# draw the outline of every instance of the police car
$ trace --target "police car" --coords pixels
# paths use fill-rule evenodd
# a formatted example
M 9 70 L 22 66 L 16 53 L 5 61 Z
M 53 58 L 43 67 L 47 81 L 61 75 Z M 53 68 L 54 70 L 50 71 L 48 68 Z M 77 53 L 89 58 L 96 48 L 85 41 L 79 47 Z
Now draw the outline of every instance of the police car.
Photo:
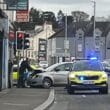
M 103 66 L 101 62 L 96 60 L 80 60 L 82 61 L 77 61 L 75 62 L 72 70 L 69 74 L 68 77 L 67 92 L 70 94 L 75 92 L 75 90 L 99 90 L 100 94 L 101 93 L 107 94 L 108 92 L 108 77 L 106 73 L 105 74 Z

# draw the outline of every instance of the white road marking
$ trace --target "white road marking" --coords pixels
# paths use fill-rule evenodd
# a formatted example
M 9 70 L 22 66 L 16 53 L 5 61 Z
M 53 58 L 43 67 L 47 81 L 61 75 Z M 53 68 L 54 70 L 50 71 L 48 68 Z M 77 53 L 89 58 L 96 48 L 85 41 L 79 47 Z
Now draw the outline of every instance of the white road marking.
M 19 94 L 21 95 L 17 94 L 10 94 L 10 96 L 18 96 L 16 95 L 23 96 L 30 96 L 31 98 L 31 96 L 35 97 L 37 95 L 35 94 L 36 95 L 30 94 Z
M 2 104 L 7 105 L 18 106 L 29 106 L 29 104 L 22 104 L 10 103 L 4 103 Z
M 83 98 L 86 98 L 86 95 L 82 95 Z
M 54 101 L 54 103 L 57 103 L 57 101 Z
M 54 93 L 55 95 L 54 90 L 55 89 L 51 89 L 48 99 L 42 104 L 37 107 L 38 108 L 32 109 L 35 110 L 45 110 L 53 103 L 55 98 Z

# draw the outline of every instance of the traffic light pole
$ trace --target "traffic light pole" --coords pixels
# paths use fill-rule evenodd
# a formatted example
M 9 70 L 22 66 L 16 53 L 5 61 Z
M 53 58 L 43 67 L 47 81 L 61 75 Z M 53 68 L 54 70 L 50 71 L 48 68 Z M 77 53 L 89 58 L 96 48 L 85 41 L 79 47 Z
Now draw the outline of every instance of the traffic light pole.
M 24 35 L 23 38 L 23 51 L 22 49 L 23 53 L 23 62 L 24 60 Z
M 27 48 L 26 50 L 26 59 L 27 57 Z

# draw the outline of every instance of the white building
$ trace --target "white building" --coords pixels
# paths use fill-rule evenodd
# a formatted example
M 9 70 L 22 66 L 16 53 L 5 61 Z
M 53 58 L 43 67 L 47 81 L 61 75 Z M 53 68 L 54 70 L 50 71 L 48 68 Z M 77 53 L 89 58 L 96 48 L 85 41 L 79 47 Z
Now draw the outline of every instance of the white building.
M 39 43 L 39 38 L 46 39 L 47 39 L 52 35 L 55 33 L 52 28 L 52 24 L 47 24 L 45 23 L 44 25 L 39 27 L 40 28 L 36 27 L 37 30 L 41 30 L 37 32 L 36 35 L 32 36 L 30 39 L 30 49 L 27 50 L 27 53 L 26 52 L 24 53 L 28 55 L 27 56 L 27 57 L 36 61 L 38 59 L 38 55 Z

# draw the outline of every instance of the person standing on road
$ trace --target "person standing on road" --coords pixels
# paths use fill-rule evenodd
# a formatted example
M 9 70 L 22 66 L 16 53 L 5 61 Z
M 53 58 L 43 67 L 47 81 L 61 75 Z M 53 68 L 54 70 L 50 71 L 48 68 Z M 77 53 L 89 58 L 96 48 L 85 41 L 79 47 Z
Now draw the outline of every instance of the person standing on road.
M 28 58 L 25 59 L 27 60 L 22 61 L 20 66 L 19 69 L 19 74 L 18 83 L 17 87 L 20 88 L 21 87 L 25 87 L 24 84 L 24 73 L 26 70 L 27 68 L 28 71 L 32 71 L 33 70 L 30 66 Z

